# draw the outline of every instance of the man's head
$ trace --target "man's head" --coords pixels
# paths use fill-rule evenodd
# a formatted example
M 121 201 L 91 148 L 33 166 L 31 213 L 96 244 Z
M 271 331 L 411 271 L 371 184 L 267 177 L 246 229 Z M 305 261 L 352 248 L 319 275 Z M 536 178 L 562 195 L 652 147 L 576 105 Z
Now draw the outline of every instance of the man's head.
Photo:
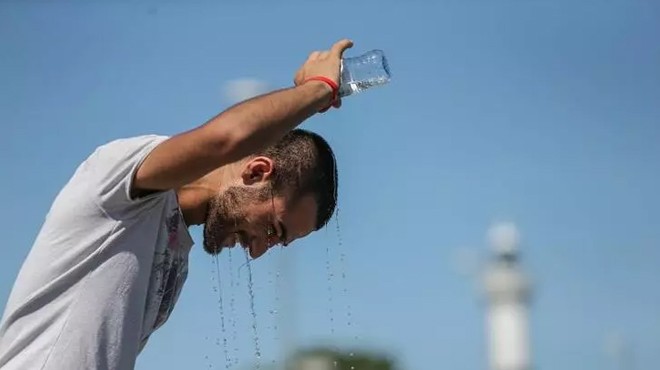
M 299 129 L 290 132 L 276 144 L 258 153 L 233 164 L 236 168 L 238 174 L 231 185 L 221 192 L 210 202 L 204 229 L 204 248 L 208 253 L 215 254 L 225 247 L 230 247 L 237 243 L 248 249 L 253 259 L 261 256 L 271 247 L 279 243 L 285 245 L 325 226 L 335 211 L 337 196 L 337 173 L 335 157 L 328 143 L 317 134 Z

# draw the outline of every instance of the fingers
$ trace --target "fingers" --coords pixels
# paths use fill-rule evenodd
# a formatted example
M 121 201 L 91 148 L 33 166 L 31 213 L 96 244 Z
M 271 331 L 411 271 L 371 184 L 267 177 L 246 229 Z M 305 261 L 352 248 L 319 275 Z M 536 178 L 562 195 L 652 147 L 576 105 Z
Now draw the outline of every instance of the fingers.
M 331 79 L 339 84 L 341 71 L 338 64 L 345 51 L 353 46 L 353 41 L 347 39 L 343 39 L 333 44 L 329 50 L 319 50 L 311 52 L 303 66 L 297 72 L 293 80 L 295 87 L 303 84 L 309 77 L 316 76 L 324 76 Z M 342 105 L 342 100 L 337 98 L 319 112 L 323 113 L 332 108 L 339 109 Z
M 342 57 L 343 53 L 346 49 L 350 48 L 354 45 L 352 41 L 347 39 L 343 39 L 335 43 L 331 48 L 330 53 L 334 56 L 338 57 Z
M 330 54 L 328 51 L 315 51 L 309 54 L 308 60 L 312 61 L 315 60 L 322 60 L 327 58 Z
M 302 70 L 298 70 L 295 76 L 293 81 L 295 86 L 297 86 L 301 84 L 303 82 L 302 77 Z
M 333 56 L 341 58 L 345 50 L 353 46 L 353 42 L 348 39 L 342 39 L 334 44 L 329 51 L 314 51 L 309 55 L 308 60 L 314 60 L 327 58 L 329 56 Z
M 324 113 L 328 111 L 331 108 L 339 109 L 342 105 L 342 102 L 339 98 L 336 100 L 330 105 L 320 110 L 319 113 Z

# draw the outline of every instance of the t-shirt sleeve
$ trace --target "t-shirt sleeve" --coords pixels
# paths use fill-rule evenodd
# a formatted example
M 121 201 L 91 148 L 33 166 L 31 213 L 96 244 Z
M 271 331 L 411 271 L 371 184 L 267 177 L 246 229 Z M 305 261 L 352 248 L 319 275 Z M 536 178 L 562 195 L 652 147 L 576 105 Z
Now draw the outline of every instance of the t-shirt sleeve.
M 109 212 L 115 212 L 123 209 L 154 198 L 160 196 L 164 192 L 156 192 L 144 197 L 136 198 L 131 197 L 131 189 L 137 169 L 156 146 L 166 140 L 168 136 L 154 135 L 147 135 L 115 140 L 97 148 L 91 156 L 85 162 L 86 178 L 89 182 L 90 188 L 100 207 Z

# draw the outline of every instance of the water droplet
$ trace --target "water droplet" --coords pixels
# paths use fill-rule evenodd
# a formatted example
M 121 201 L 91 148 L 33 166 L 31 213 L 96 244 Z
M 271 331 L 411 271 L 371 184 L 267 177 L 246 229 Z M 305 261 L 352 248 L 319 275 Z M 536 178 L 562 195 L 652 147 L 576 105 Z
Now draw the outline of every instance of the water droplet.
M 337 250 L 338 249 L 340 257 L 340 261 L 341 279 L 343 298 L 346 303 L 346 324 L 348 328 L 353 328 L 353 320 L 352 307 L 349 300 L 348 295 L 348 291 L 346 279 L 346 255 L 344 249 L 340 226 L 340 208 L 338 204 L 335 217 L 338 246 Z M 354 334 L 354 339 L 357 343 L 358 336 Z M 349 354 L 352 358 L 353 353 Z
M 258 334 L 257 329 L 257 319 L 255 307 L 255 297 L 253 288 L 252 273 L 250 260 L 248 251 L 246 248 L 245 253 L 246 261 L 248 272 L 248 290 L 250 302 L 250 311 L 252 318 L 253 338 L 254 340 L 256 361 L 255 362 L 255 369 L 260 369 L 260 362 L 259 360 L 261 356 Z
M 279 264 L 275 264 L 274 273 L 275 277 L 274 286 L 270 286 L 269 289 L 275 292 L 274 299 L 273 308 L 269 311 L 271 318 L 272 325 L 271 329 L 273 338 L 272 343 L 280 343 L 281 341 L 279 337 L 278 323 L 279 317 L 278 317 L 279 299 L 279 294 L 281 291 L 280 267 Z M 271 362 L 271 367 L 275 369 L 281 368 L 277 365 L 277 356 L 273 356 Z M 282 256 L 281 254 L 283 249 L 278 247 L 277 251 L 279 260 L 281 260 Z M 269 270 L 269 277 L 273 272 L 273 270 Z M 272 279 L 270 279 L 272 284 L 273 284 Z
M 330 250 L 329 246 L 326 246 L 326 268 L 327 280 L 328 286 L 327 284 L 328 298 L 328 311 L 330 326 L 331 335 L 334 336 L 335 330 L 334 321 L 333 298 L 333 291 L 332 287 L 333 283 L 333 279 L 332 279 L 334 275 L 331 270 L 330 254 Z
M 230 276 L 230 303 L 230 316 L 232 331 L 233 354 L 234 360 L 234 365 L 238 364 L 238 345 L 236 323 L 236 316 L 237 318 L 235 307 L 235 293 L 238 283 L 235 278 L 233 269 L 232 254 L 232 249 L 228 249 L 228 269 Z
M 225 364 L 226 368 L 229 368 L 230 358 L 227 346 L 226 331 L 224 319 L 224 310 L 223 305 L 221 283 L 222 283 L 219 256 L 215 254 L 214 258 L 215 262 L 215 272 L 217 276 L 217 287 L 214 286 L 214 292 L 218 294 L 218 300 L 217 300 L 220 316 L 220 320 L 223 346 L 223 350 L 225 358 Z M 216 337 L 216 346 L 220 346 L 220 339 Z

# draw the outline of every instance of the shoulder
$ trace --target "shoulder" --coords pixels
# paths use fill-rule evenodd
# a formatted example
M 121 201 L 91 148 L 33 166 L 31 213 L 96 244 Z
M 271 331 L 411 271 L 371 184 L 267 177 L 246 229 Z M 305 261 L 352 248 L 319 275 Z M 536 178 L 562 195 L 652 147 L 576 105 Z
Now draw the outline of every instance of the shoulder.
M 97 147 L 94 151 L 86 160 L 83 166 L 86 173 L 85 177 L 90 184 L 99 201 L 100 205 L 104 208 L 112 209 L 134 204 L 140 200 L 133 196 L 131 191 L 135 173 L 154 148 L 169 138 L 170 136 L 151 134 L 117 139 L 105 143 Z
M 141 152 L 148 151 L 169 138 L 170 136 L 153 134 L 145 135 L 122 138 L 119 138 L 105 143 L 97 147 L 94 152 L 95 155 L 108 155 L 111 157 L 130 157 Z

